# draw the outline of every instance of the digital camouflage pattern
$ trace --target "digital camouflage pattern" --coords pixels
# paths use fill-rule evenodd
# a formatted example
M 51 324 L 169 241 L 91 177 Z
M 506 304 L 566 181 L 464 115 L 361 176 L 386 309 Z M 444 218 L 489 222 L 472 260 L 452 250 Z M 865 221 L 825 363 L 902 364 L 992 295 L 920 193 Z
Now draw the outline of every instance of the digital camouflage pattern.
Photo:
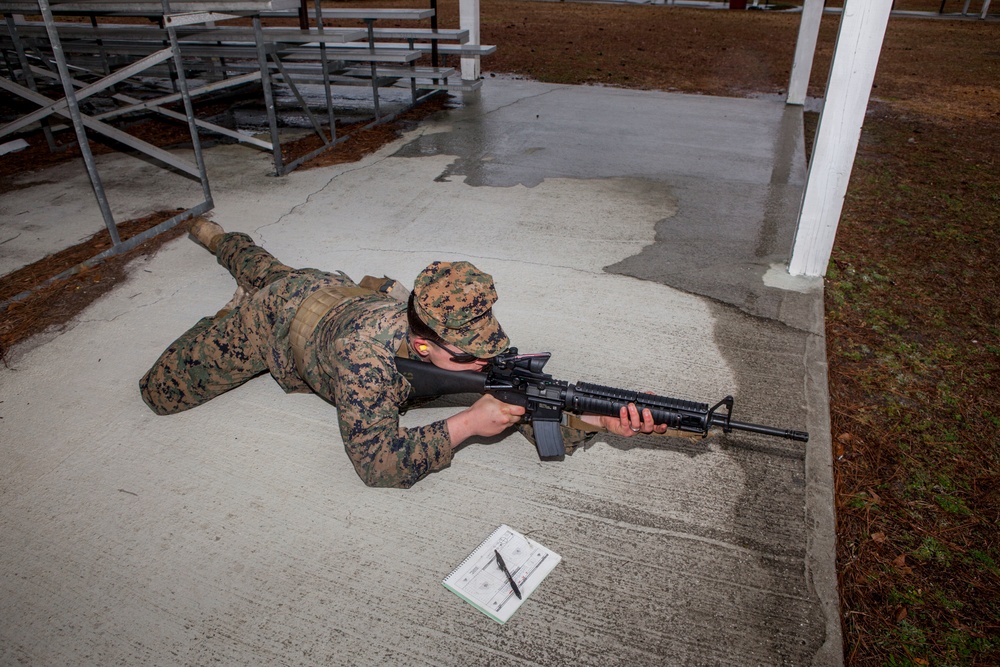
M 509 340 L 491 310 L 498 298 L 491 275 L 481 271 L 469 262 L 434 262 L 422 271 L 415 280 L 413 292 L 415 309 L 420 319 L 441 336 L 443 340 L 456 346 L 463 351 L 481 358 L 490 358 L 498 355 L 509 347 Z
M 340 431 L 348 455 L 361 479 L 369 486 L 408 488 L 429 473 L 448 466 L 453 458 L 450 436 L 444 419 L 418 428 L 400 428 L 398 415 L 412 388 L 396 369 L 393 359 L 403 349 L 407 331 L 405 304 L 391 297 L 375 293 L 349 298 L 322 317 L 304 347 L 304 367 L 301 377 L 296 370 L 289 334 L 296 312 L 305 299 L 323 287 L 357 287 L 345 274 L 293 268 L 282 264 L 243 233 L 226 233 L 217 245 L 218 263 L 227 268 L 250 298 L 226 313 L 201 320 L 168 347 L 139 383 L 142 397 L 153 411 L 164 416 L 193 408 L 268 371 L 286 392 L 314 392 L 337 407 Z M 496 297 L 491 278 L 466 262 L 451 263 L 437 262 L 428 267 L 416 281 L 414 292 L 422 291 L 425 312 L 442 327 L 428 322 L 433 328 L 454 331 L 459 338 L 449 340 L 466 351 L 481 350 L 487 357 L 505 350 L 510 343 L 490 311 Z M 568 453 L 594 434 L 562 427 Z M 531 424 L 519 424 L 519 430 L 534 443 Z M 471 280 L 477 287 L 467 292 L 460 287 L 460 280 Z M 462 306 L 477 314 L 470 319 L 457 312 Z
M 217 259 L 252 296 L 219 319 L 204 318 L 169 346 L 140 382 L 142 398 L 158 415 L 174 414 L 194 407 L 268 371 L 286 392 L 313 391 L 338 408 L 339 425 L 347 453 L 360 477 L 367 485 L 407 488 L 431 472 L 449 466 L 453 453 L 445 421 L 417 428 L 401 428 L 398 423 L 399 411 L 410 392 L 410 386 L 396 370 L 393 359 L 406 335 L 405 305 L 387 296 L 375 294 L 353 298 L 332 310 L 320 322 L 312 339 L 306 346 L 306 368 L 302 379 L 296 372 L 288 333 L 298 307 L 306 297 L 322 287 L 356 286 L 345 274 L 287 267 L 240 232 L 226 234 L 217 246 Z

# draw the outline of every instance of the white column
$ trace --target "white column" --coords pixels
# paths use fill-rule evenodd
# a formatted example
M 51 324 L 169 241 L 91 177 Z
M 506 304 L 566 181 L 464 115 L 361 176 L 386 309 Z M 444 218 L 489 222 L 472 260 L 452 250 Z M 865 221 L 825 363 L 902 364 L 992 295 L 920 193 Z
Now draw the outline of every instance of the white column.
M 824 7 L 824 0 L 805 0 L 803 7 L 788 91 L 786 104 L 803 105 L 805 101 Z
M 460 28 L 469 30 L 469 39 L 467 43 L 480 45 L 480 0 L 460 0 Z M 480 56 L 461 57 L 461 77 L 463 81 L 474 81 L 480 79 Z
M 893 0 L 845 0 L 822 111 L 816 133 L 811 161 L 800 209 L 798 225 L 788 271 L 793 275 L 821 276 L 825 274 L 840 218 L 889 15 Z

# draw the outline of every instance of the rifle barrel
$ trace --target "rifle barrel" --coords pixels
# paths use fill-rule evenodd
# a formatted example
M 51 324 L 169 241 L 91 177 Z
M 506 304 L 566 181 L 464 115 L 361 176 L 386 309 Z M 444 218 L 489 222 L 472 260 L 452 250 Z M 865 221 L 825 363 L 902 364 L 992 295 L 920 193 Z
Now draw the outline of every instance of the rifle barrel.
M 810 435 L 806 432 L 788 429 L 783 429 L 745 422 L 733 421 L 727 421 L 724 416 L 714 415 L 712 420 L 712 424 L 720 427 L 725 430 L 732 429 L 751 432 L 803 442 L 808 442 Z

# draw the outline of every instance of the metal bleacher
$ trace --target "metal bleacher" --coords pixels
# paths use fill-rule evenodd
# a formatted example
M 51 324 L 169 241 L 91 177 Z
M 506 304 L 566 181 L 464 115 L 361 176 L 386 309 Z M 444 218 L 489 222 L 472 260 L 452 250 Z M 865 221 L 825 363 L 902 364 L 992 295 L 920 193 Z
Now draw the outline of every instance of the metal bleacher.
M 377 20 L 420 21 L 435 17 L 434 5 L 429 9 L 326 9 L 316 0 L 312 18 L 303 0 L 0 0 L 4 20 L 0 28 L 0 89 L 34 108 L 0 126 L 0 143 L 40 128 L 51 150 L 60 150 L 57 133 L 73 130 L 113 245 L 87 263 L 95 263 L 105 256 L 124 252 L 182 221 L 213 208 L 198 132 L 210 132 L 273 154 L 274 174 L 282 176 L 346 138 L 337 136 L 334 90 L 342 86 L 370 86 L 372 97 L 371 125 L 393 119 L 401 112 L 442 91 L 477 89 L 481 81 L 455 81 L 455 70 L 438 64 L 439 56 L 488 56 L 496 47 L 468 44 L 468 30 L 438 30 L 434 19 L 430 28 L 375 28 Z M 204 199 L 144 233 L 121 241 L 88 142 L 88 134 L 119 144 L 172 171 L 200 182 Z M 237 94 L 263 96 L 270 140 L 252 136 L 196 117 L 194 100 L 210 95 Z M 194 162 L 132 136 L 112 122 L 151 114 L 188 124 Z M 320 141 L 309 153 L 286 159 L 281 142 L 276 88 L 295 101 L 292 113 L 305 117 Z M 409 105 L 390 113 L 383 112 L 379 90 L 390 86 L 409 88 Z M 312 109 L 299 87 L 322 85 L 326 109 Z M 363 27 L 333 27 L 338 22 L 363 22 Z M 429 55 L 430 65 L 417 64 Z
M 478 87 L 480 81 L 454 81 L 455 69 L 437 65 L 438 56 L 478 56 L 491 54 L 496 47 L 468 44 L 468 31 L 419 28 L 374 28 L 375 21 L 387 19 L 420 21 L 434 16 L 434 9 L 316 9 L 313 25 L 303 20 L 304 12 L 298 0 L 216 0 L 178 2 L 168 6 L 163 2 L 138 0 L 83 0 L 50 3 L 51 16 L 89 17 L 90 23 L 63 21 L 26 21 L 15 16 L 42 12 L 35 0 L 0 0 L 6 20 L 0 31 L 0 42 L 10 74 L 7 90 L 30 100 L 17 86 L 33 88 L 32 78 L 60 80 L 51 38 L 56 32 L 62 54 L 73 70 L 73 85 L 83 86 L 90 76 L 103 76 L 132 67 L 171 86 L 169 91 L 140 98 L 120 94 L 111 98 L 122 106 L 101 118 L 151 111 L 170 116 L 162 107 L 184 96 L 176 84 L 178 66 L 164 51 L 172 27 L 182 68 L 195 74 L 200 83 L 188 91 L 193 98 L 246 84 L 260 86 L 271 132 L 271 142 L 256 139 L 195 119 L 196 126 L 274 153 L 275 173 L 283 176 L 305 160 L 285 164 L 278 137 L 274 85 L 285 86 L 298 103 L 295 113 L 306 116 L 325 148 L 336 142 L 331 86 L 369 86 L 372 91 L 373 122 L 384 122 L 394 115 L 382 113 L 379 89 L 391 86 L 409 86 L 411 106 L 441 90 L 469 90 Z M 316 117 L 297 88 L 302 84 L 324 85 L 327 101 L 325 122 Z M 348 28 L 328 27 L 331 21 L 362 20 L 367 27 Z M 263 23 L 275 19 L 299 19 L 299 28 Z M 0 139 L 25 125 L 21 123 L 0 128 Z M 118 17 L 147 18 L 145 23 L 117 23 Z M 431 66 L 418 66 L 415 62 L 430 54 Z

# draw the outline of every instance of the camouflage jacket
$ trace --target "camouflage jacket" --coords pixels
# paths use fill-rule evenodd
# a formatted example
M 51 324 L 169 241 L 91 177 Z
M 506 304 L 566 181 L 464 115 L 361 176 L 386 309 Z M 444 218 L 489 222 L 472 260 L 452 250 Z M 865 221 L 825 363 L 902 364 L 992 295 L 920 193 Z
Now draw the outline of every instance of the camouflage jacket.
M 335 308 L 323 318 L 305 348 L 304 379 L 310 389 L 337 407 L 341 434 L 348 454 L 359 476 L 369 486 L 408 488 L 431 472 L 448 466 L 452 458 L 452 446 L 446 423 L 442 420 L 422 427 L 404 428 L 399 425 L 399 412 L 411 390 L 410 385 L 396 369 L 393 359 L 404 341 L 407 331 L 405 304 L 389 297 L 374 295 L 354 298 Z M 295 390 L 294 384 L 277 379 L 288 390 Z

